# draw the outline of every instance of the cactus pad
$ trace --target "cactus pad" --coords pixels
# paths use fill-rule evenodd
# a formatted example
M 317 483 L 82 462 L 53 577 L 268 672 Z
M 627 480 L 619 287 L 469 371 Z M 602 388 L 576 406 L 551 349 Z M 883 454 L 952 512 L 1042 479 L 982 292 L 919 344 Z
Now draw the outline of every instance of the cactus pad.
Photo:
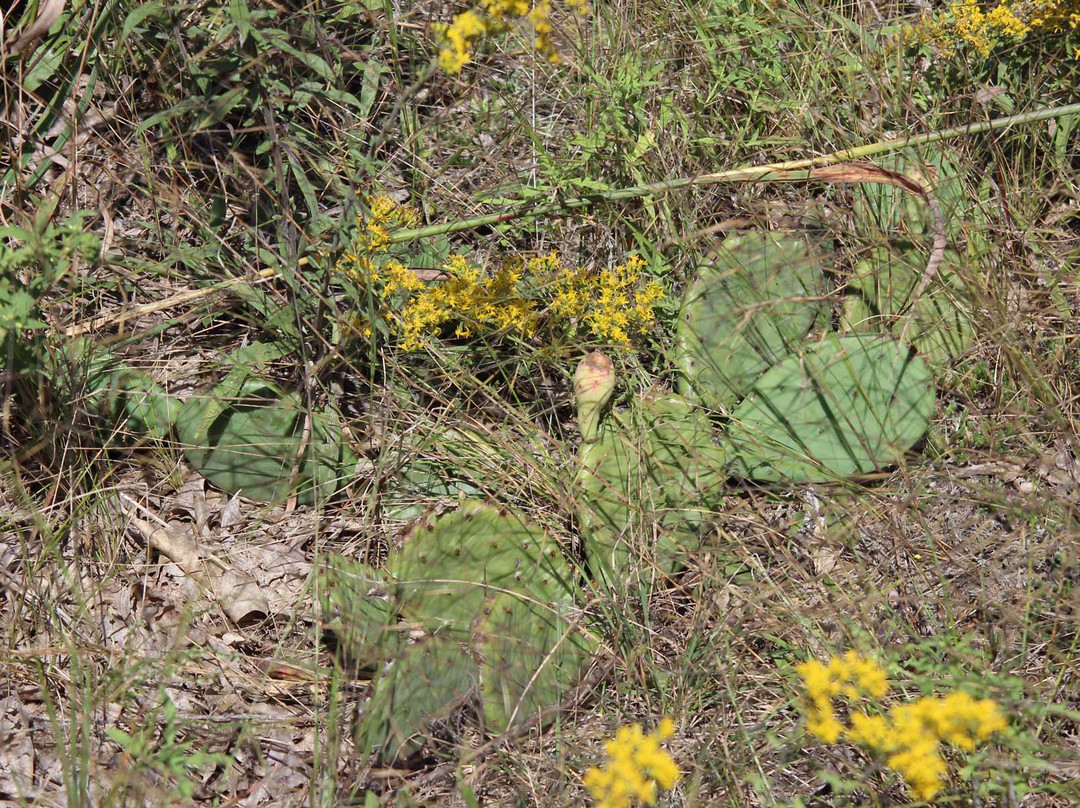
M 684 295 L 677 334 L 676 360 L 681 373 L 681 393 L 713 410 L 726 410 L 747 392 L 759 374 L 796 350 L 817 319 L 827 313 L 827 305 L 820 299 L 824 291 L 823 254 L 829 248 L 803 235 L 755 231 L 726 238 L 712 263 L 701 268 Z
M 354 666 L 361 668 L 377 665 L 396 649 L 399 634 L 395 629 L 396 616 L 394 605 L 389 597 L 392 584 L 392 575 L 384 571 L 342 556 L 328 554 L 319 568 L 319 594 L 325 628 L 333 632 L 343 657 Z
M 449 630 L 465 640 L 489 593 L 501 591 L 524 593 L 544 602 L 553 601 L 575 591 L 573 575 L 559 548 L 542 529 L 525 521 L 513 513 L 483 503 L 467 502 L 455 512 L 421 520 L 404 539 L 402 549 L 387 562 L 399 578 L 394 594 L 404 616 L 431 631 Z
M 146 372 L 127 365 L 110 352 L 98 351 L 86 340 L 77 340 L 69 351 L 75 360 L 86 363 L 87 375 L 87 405 L 109 420 L 109 427 L 118 429 L 123 437 L 137 441 L 149 438 L 162 441 L 168 437 L 181 407 L 179 399 L 170 395 Z
M 921 235 L 930 236 L 933 231 L 933 219 L 929 204 L 918 195 L 889 184 L 864 182 L 859 184 L 855 194 L 853 209 L 858 232 L 883 234 L 889 237 L 915 237 Z M 931 147 L 921 151 L 910 148 L 879 159 L 875 162 L 884 169 L 907 176 L 923 185 L 938 202 L 948 234 L 953 239 L 962 231 L 967 214 L 968 199 L 964 184 L 953 162 L 940 148 Z
M 566 598 L 554 603 L 544 604 L 512 594 L 500 593 L 488 597 L 474 626 L 471 645 L 480 658 L 479 683 L 486 729 L 490 732 L 501 733 L 549 708 L 557 707 L 564 694 L 577 680 L 590 655 L 591 643 L 574 623 L 574 604 Z
M 888 331 L 897 335 L 906 331 L 906 337 L 929 363 L 936 367 L 949 364 L 966 350 L 972 337 L 969 296 L 958 274 L 960 259 L 955 251 L 948 249 L 933 282 L 917 301 L 912 299 L 925 271 L 927 256 L 911 242 L 900 241 L 891 247 L 877 247 L 857 265 L 848 286 L 843 315 L 846 329 L 865 331 Z
M 738 456 L 735 470 L 747 477 L 767 481 L 826 481 L 876 471 L 899 462 L 907 450 L 925 433 L 933 413 L 935 397 L 932 374 L 924 362 L 904 345 L 887 336 L 836 336 L 831 334 L 767 371 L 733 413 L 727 436 Z
M 713 443 L 711 422 L 702 410 L 690 406 L 685 400 L 672 394 L 660 393 L 643 396 L 629 415 L 621 416 L 601 432 L 599 441 L 581 446 L 581 464 L 578 475 L 580 514 L 586 557 L 594 577 L 610 584 L 621 583 L 632 568 L 643 566 L 631 563 L 633 556 L 648 559 L 663 572 L 671 572 L 688 551 L 698 547 L 701 527 L 722 497 L 727 453 Z
M 381 758 L 387 762 L 406 757 L 419 750 L 429 740 L 431 723 L 448 715 L 468 699 L 476 685 L 476 667 L 469 653 L 450 637 L 430 636 L 403 647 L 400 653 L 386 665 L 375 680 L 371 696 L 363 709 L 357 741 L 361 749 L 370 751 L 381 748 Z
M 242 492 L 247 498 L 258 501 L 280 501 L 292 494 L 291 479 L 301 448 L 304 423 L 304 406 L 297 393 L 283 394 L 267 382 L 251 380 L 244 383 L 236 400 L 225 400 L 213 393 L 190 400 L 180 409 L 176 429 L 189 463 L 216 486 L 228 492 Z M 306 449 L 306 456 L 300 464 L 297 484 L 298 502 L 305 504 L 334 493 L 346 468 L 356 460 L 343 441 L 337 415 L 331 410 L 313 413 L 311 434 Z

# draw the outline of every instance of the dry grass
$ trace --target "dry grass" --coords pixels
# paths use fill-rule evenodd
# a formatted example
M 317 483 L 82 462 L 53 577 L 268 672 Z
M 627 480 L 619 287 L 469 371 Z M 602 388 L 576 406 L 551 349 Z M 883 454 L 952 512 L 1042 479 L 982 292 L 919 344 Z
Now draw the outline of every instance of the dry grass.
M 0 558 L 0 799 L 23 805 L 582 805 L 581 777 L 618 725 L 673 716 L 679 731 L 668 746 L 686 775 L 666 800 L 674 805 L 902 805 L 910 801 L 900 781 L 847 746 L 821 746 L 804 734 L 794 663 L 858 647 L 883 659 L 906 696 L 965 687 L 1004 705 L 1015 731 L 949 785 L 957 805 L 1066 806 L 1080 802 L 1080 674 L 1077 419 L 1080 195 L 1077 117 L 950 142 L 973 211 L 963 233 L 984 232 L 990 253 L 961 279 L 976 305 L 973 346 L 938 377 L 939 405 L 931 431 L 907 467 L 864 483 L 761 489 L 734 482 L 703 549 L 687 555 L 682 572 L 589 602 L 604 644 L 588 680 L 554 722 L 502 738 L 484 738 L 469 714 L 455 714 L 433 730 L 429 752 L 390 767 L 357 751 L 352 728 L 371 676 L 340 668 L 319 625 L 311 571 L 328 551 L 380 563 L 403 529 L 400 508 L 449 507 L 454 493 L 425 499 L 403 471 L 411 463 L 452 466 L 443 438 L 453 427 L 480 430 L 490 448 L 471 481 L 476 491 L 524 512 L 576 548 L 571 372 L 583 346 L 500 345 L 483 352 L 369 353 L 333 335 L 350 306 L 315 269 L 346 242 L 358 190 L 409 199 L 431 223 L 467 217 L 529 194 L 547 198 L 828 152 L 880 139 L 1068 101 L 1080 78 L 1056 39 L 1001 55 L 1005 65 L 902 59 L 881 46 L 902 10 L 883 3 L 800 10 L 735 2 L 611 2 L 588 20 L 557 18 L 563 65 L 543 63 L 513 34 L 489 41 L 461 76 L 431 73 L 429 21 L 450 19 L 451 8 L 264 3 L 238 4 L 150 4 L 133 9 L 90 0 L 69 4 L 61 27 L 23 57 L 7 57 L 2 85 L 0 224 L 26 227 L 39 210 L 53 225 L 34 270 L 51 279 L 38 299 L 46 330 L 25 329 L 3 368 Z M 112 432 L 88 404 L 87 368 L 65 352 L 67 329 L 93 325 L 87 334 L 186 399 L 228 374 L 223 358 L 242 343 L 282 340 L 293 348 L 261 371 L 284 387 L 339 404 L 363 466 L 341 496 L 323 506 L 264 506 L 223 496 L 190 471 L 175 445 Z M 637 249 L 677 295 L 695 264 L 727 231 L 754 225 L 782 228 L 811 215 L 837 238 L 837 279 L 879 238 L 853 232 L 852 189 L 839 186 L 714 187 L 597 207 L 568 217 L 468 232 L 413 256 L 426 266 L 451 247 L 494 265 L 506 254 L 560 250 L 571 264 L 611 265 Z M 621 357 L 619 403 L 674 379 L 668 355 L 674 307 L 636 354 Z M 101 243 L 97 259 L 62 253 L 59 226 L 78 210 Z M 164 309 L 138 307 L 221 283 Z M 187 548 L 190 567 L 162 547 Z

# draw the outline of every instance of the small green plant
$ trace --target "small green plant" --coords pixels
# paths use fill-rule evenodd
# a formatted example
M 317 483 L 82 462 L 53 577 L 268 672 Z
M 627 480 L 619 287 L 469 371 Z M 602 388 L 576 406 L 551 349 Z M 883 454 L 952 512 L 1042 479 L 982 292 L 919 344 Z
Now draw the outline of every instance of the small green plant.
M 32 220 L 24 226 L 8 225 L 0 227 L 0 352 L 0 368 L 14 374 L 38 373 L 45 370 L 43 332 L 47 325 L 42 316 L 41 302 L 51 292 L 55 291 L 77 262 L 92 262 L 96 260 L 100 244 L 97 236 L 85 231 L 88 212 L 78 212 L 59 224 L 52 221 L 57 200 L 42 204 Z
M 947 744 L 961 750 L 971 751 L 994 734 L 1008 730 L 1008 723 L 997 703 L 989 699 L 976 699 L 966 692 L 956 691 L 941 697 L 924 697 L 917 700 L 896 703 L 885 713 L 878 707 L 890 689 L 885 671 L 879 664 L 849 650 L 844 656 L 831 659 L 827 664 L 812 659 L 795 667 L 805 687 L 807 729 L 829 745 L 847 740 L 866 749 L 870 755 L 882 759 L 888 767 L 901 774 L 913 794 L 919 799 L 932 801 L 941 793 L 948 768 L 942 753 L 942 745 Z M 837 707 L 842 701 L 846 706 L 846 721 L 838 717 Z M 859 708 L 860 700 L 870 711 Z
M 108 727 L 105 732 L 111 740 L 120 746 L 124 754 L 124 760 L 137 772 L 145 772 L 166 778 L 170 788 L 183 800 L 193 800 L 198 782 L 192 774 L 208 766 L 228 766 L 233 760 L 231 755 L 221 752 L 208 752 L 198 747 L 194 738 L 183 738 L 183 730 L 176 706 L 162 690 L 163 703 L 160 728 L 155 720 L 132 728 L 132 732 L 116 727 Z

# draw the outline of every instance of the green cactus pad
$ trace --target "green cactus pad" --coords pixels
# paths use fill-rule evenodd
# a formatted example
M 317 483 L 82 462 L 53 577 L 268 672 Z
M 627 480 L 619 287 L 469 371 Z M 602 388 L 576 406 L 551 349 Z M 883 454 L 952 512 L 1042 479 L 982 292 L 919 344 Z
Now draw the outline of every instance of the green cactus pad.
M 906 451 L 925 433 L 934 409 L 935 395 L 932 374 L 927 365 L 906 346 L 889 337 L 856 335 L 840 337 L 831 334 L 787 359 L 763 375 L 733 413 L 727 436 L 737 457 L 734 469 L 743 476 L 765 481 L 824 481 L 870 473 L 898 463 Z
M 87 403 L 89 407 L 109 420 L 111 428 L 115 427 L 122 437 L 137 441 L 149 438 L 162 441 L 168 438 L 181 407 L 180 399 L 170 395 L 147 373 L 122 362 L 111 353 L 96 350 L 88 341 L 80 340 L 71 350 L 73 358 L 87 364 Z
M 931 366 L 940 367 L 951 363 L 967 349 L 972 337 L 969 296 L 959 276 L 960 258 L 954 250 L 947 251 L 932 283 L 917 300 L 912 300 L 925 272 L 928 255 L 911 242 L 899 241 L 894 246 L 876 248 L 857 265 L 849 282 L 843 315 L 845 330 L 887 331 L 897 335 L 903 333 Z
M 381 760 L 390 763 L 419 751 L 429 739 L 431 723 L 446 716 L 466 701 L 474 690 L 476 683 L 476 666 L 470 654 L 451 638 L 442 636 L 430 636 L 404 647 L 399 655 L 389 662 L 375 680 L 371 696 L 362 709 L 357 742 L 365 753 L 379 749 Z
M 541 602 L 555 601 L 576 591 L 572 573 L 560 549 L 540 527 L 530 524 L 511 512 L 483 503 L 467 502 L 456 511 L 437 518 L 429 517 L 417 523 L 403 541 L 402 549 L 388 560 L 398 579 L 395 596 L 403 615 L 429 631 L 449 631 L 465 641 L 487 597 L 493 592 L 506 591 L 526 594 Z
M 760 374 L 797 349 L 817 319 L 827 314 L 827 304 L 820 299 L 824 292 L 823 257 L 831 248 L 804 235 L 755 231 L 726 238 L 711 264 L 701 267 L 684 295 L 677 334 L 676 361 L 681 373 L 680 390 L 684 395 L 713 410 L 726 410 L 746 393 Z
M 594 577 L 610 585 L 622 583 L 629 571 L 654 566 L 664 573 L 673 571 L 689 551 L 699 547 L 702 526 L 721 501 L 726 472 L 727 453 L 713 443 L 711 423 L 704 412 L 672 394 L 660 393 L 644 396 L 631 413 L 604 427 L 597 443 L 583 444 L 577 482 L 580 520 L 586 557 Z
M 324 557 L 318 570 L 320 603 L 322 608 L 324 628 L 335 634 L 341 655 L 349 664 L 358 668 L 374 667 L 395 652 L 400 636 L 395 626 L 396 618 L 395 607 L 389 596 L 392 588 L 392 576 L 384 571 L 345 557 L 331 554 Z
M 471 645 L 480 658 L 479 683 L 486 729 L 493 733 L 500 733 L 558 705 L 568 689 L 575 684 L 591 653 L 592 643 L 573 623 L 573 602 L 566 598 L 554 603 L 545 604 L 513 594 L 500 593 L 491 595 L 484 603 L 480 617 L 475 621 Z
M 920 196 L 889 184 L 864 182 L 857 186 L 853 207 L 857 230 L 863 234 L 877 233 L 892 237 L 932 236 L 934 228 L 933 217 L 928 203 Z M 925 186 L 937 201 L 940 207 L 948 235 L 955 239 L 964 228 L 969 203 L 964 184 L 953 162 L 942 149 L 931 146 L 922 151 L 909 149 L 883 157 L 876 161 L 880 167 L 915 179 Z
M 222 405 L 222 397 L 212 392 L 186 402 L 179 412 L 176 429 L 189 463 L 216 486 L 228 492 L 242 492 L 248 499 L 270 502 L 283 500 L 293 493 L 291 478 L 301 448 L 304 423 L 304 407 L 299 395 L 282 393 L 267 382 L 249 379 L 242 386 L 238 396 Z M 314 413 L 306 456 L 300 464 L 296 491 L 301 505 L 333 495 L 345 471 L 356 459 L 344 443 L 336 412 L 329 410 Z

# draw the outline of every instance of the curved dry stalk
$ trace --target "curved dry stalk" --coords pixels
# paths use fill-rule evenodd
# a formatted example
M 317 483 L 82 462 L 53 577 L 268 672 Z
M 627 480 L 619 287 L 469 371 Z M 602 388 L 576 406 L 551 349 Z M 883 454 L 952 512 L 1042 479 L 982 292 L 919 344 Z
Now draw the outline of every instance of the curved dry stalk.
M 767 182 L 828 181 L 820 171 L 824 168 L 838 168 L 840 164 L 869 165 L 857 162 L 873 156 L 903 149 L 984 132 L 1001 130 L 1016 125 L 1080 114 L 1080 102 L 991 120 L 899 139 L 882 141 L 811 158 L 728 170 L 689 178 L 679 178 L 641 185 L 601 191 L 578 197 L 563 197 L 557 193 L 553 201 L 521 203 L 503 211 L 424 227 L 398 230 L 390 234 L 391 243 L 403 243 L 433 236 L 449 234 L 511 221 L 564 213 L 606 202 L 658 195 L 697 186 L 749 182 Z M 924 274 L 924 284 L 933 276 L 932 270 Z M 913 188 L 904 188 L 921 196 L 921 192 Z

